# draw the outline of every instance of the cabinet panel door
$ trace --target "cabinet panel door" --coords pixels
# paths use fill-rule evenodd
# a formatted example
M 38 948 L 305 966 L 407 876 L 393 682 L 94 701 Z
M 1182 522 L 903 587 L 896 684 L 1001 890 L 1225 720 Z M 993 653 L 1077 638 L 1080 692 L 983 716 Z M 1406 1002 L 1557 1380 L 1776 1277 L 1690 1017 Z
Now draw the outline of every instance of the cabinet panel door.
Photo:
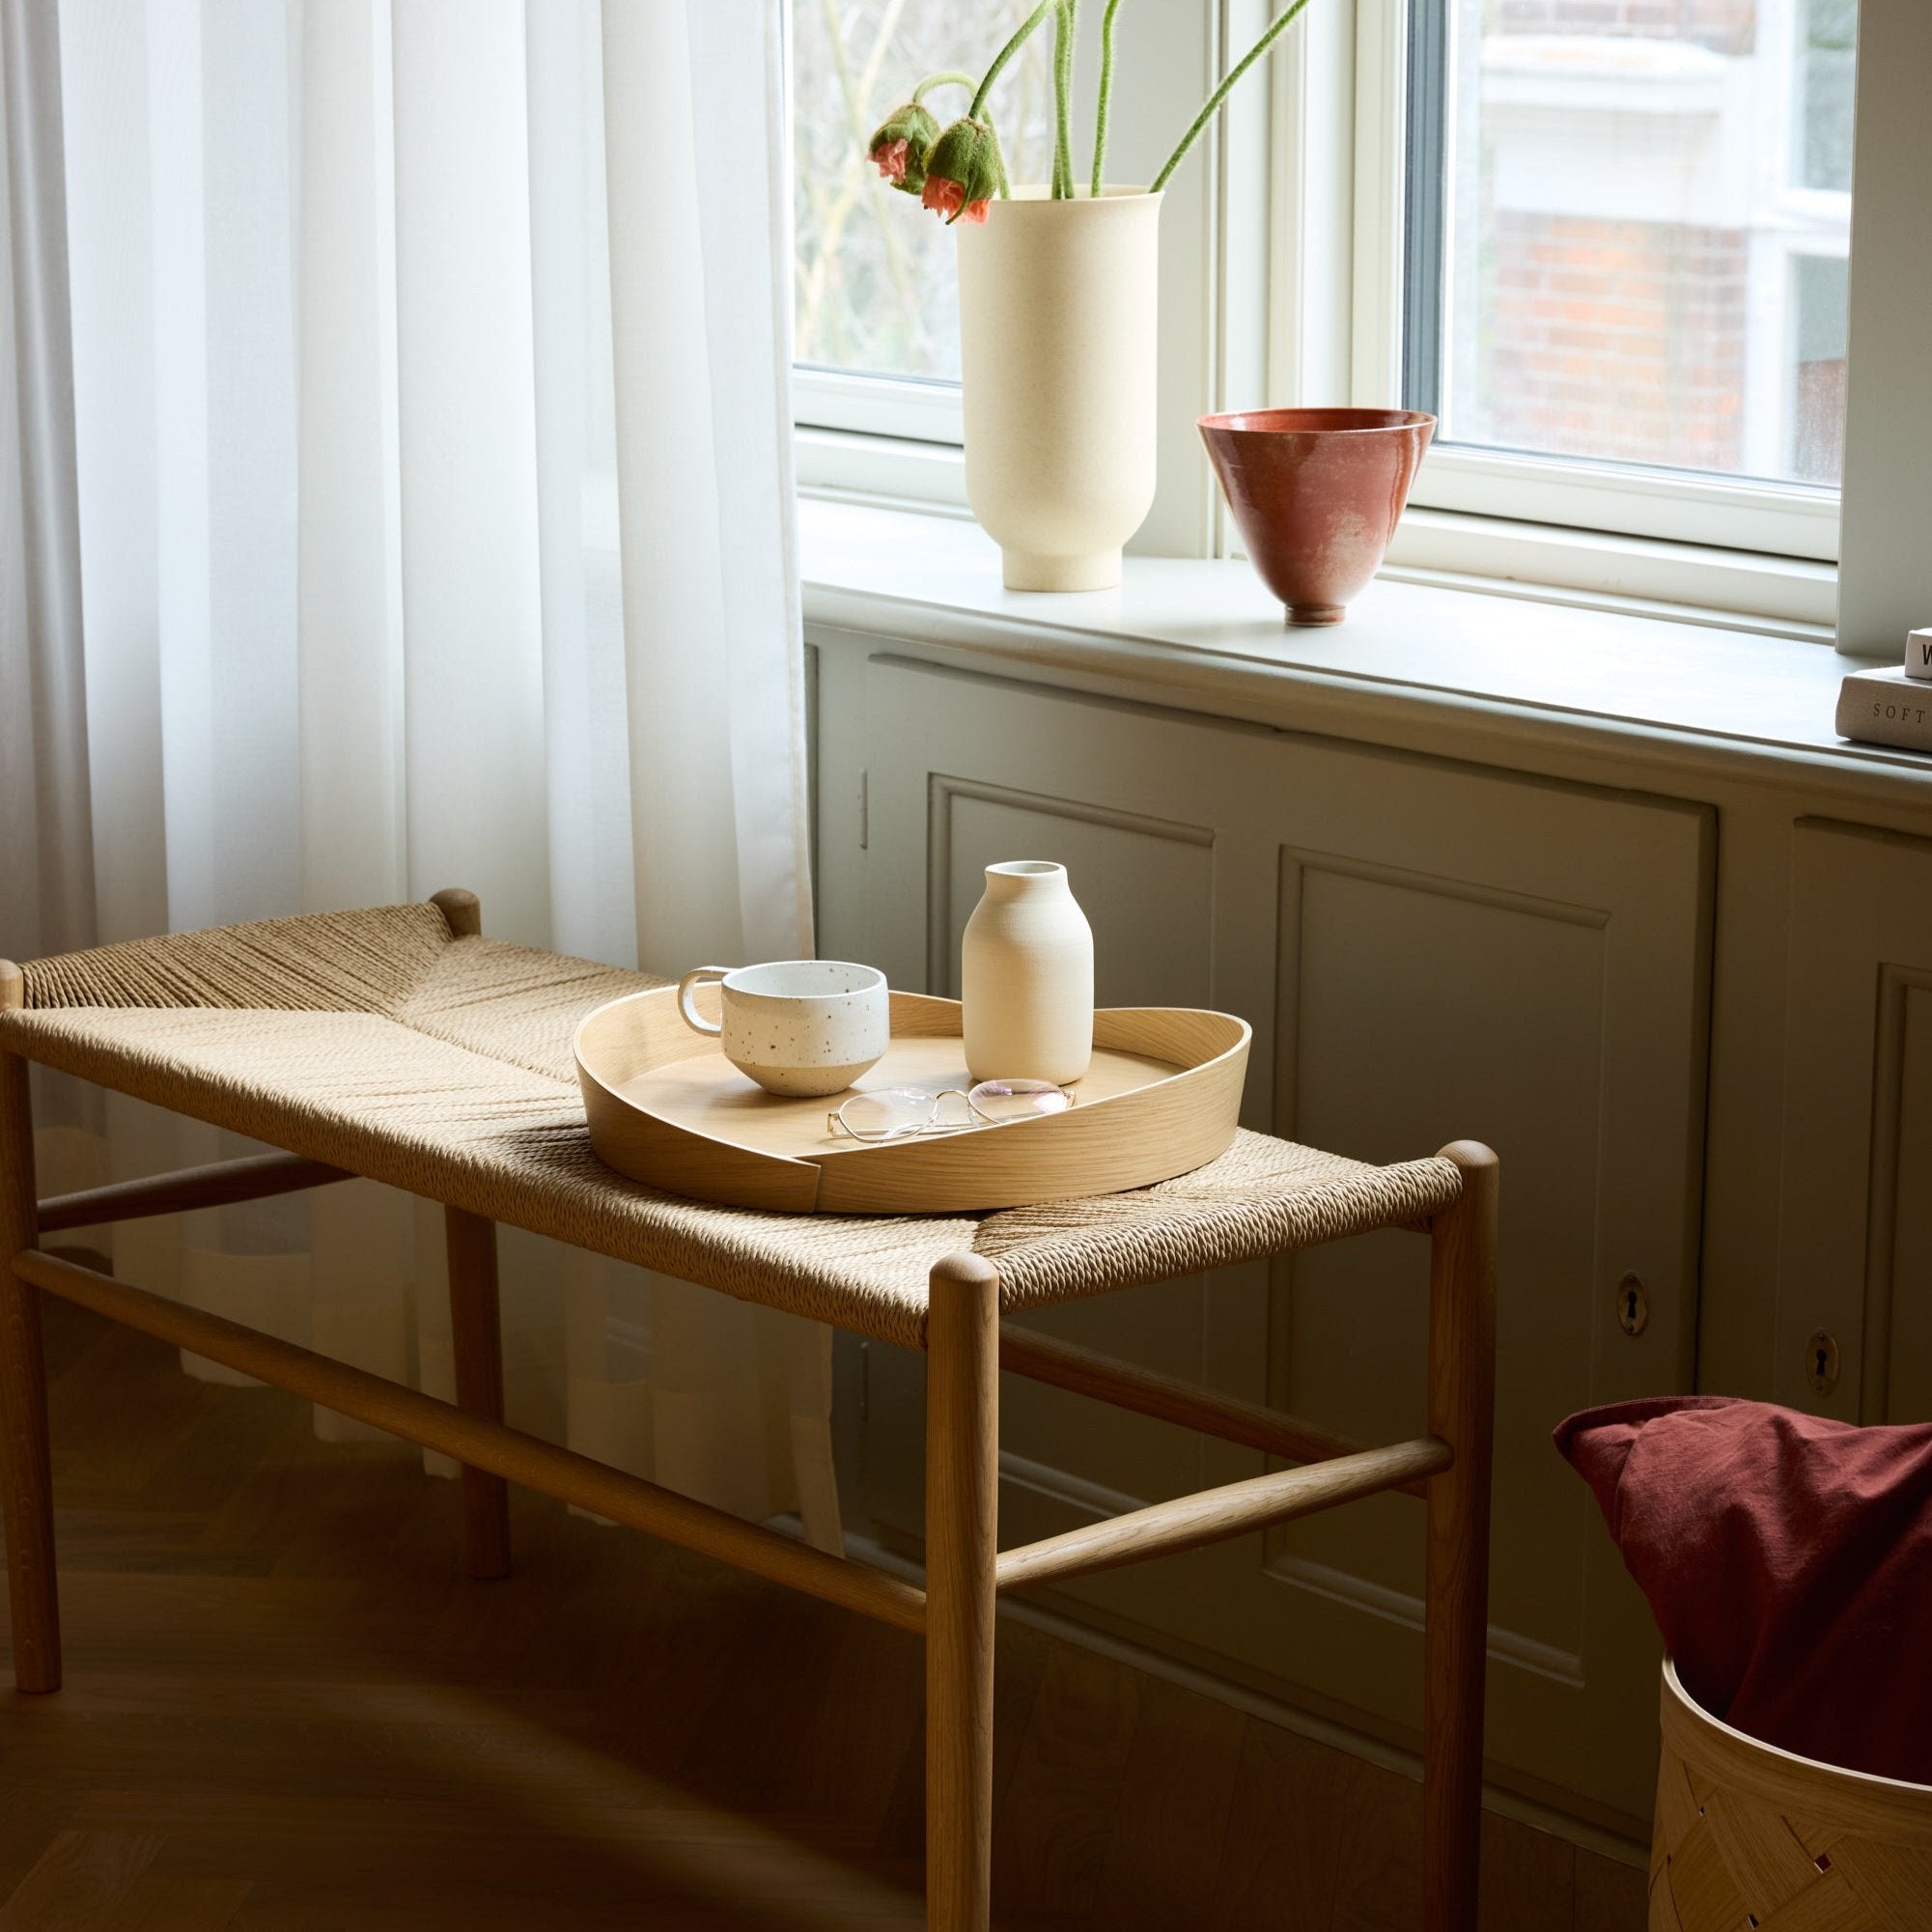
M 1795 828 L 1774 1392 L 1784 1403 L 1850 1420 L 1904 1422 L 1932 1419 L 1932 1230 L 1920 1205 L 1932 1165 L 1932 842 L 1810 820 Z M 1827 1337 L 1839 1373 L 1834 1387 L 1816 1388 L 1817 1336 Z
M 1266 1128 L 1274 955 L 1275 849 L 1260 827 L 1278 740 L 1265 731 L 1192 722 L 1151 711 L 1027 692 L 999 682 L 880 658 L 865 675 L 867 811 L 864 921 L 854 955 L 881 965 L 894 985 L 957 996 L 961 933 L 983 889 L 984 866 L 1005 858 L 1051 857 L 1066 865 L 1096 937 L 1096 997 L 1103 1004 L 1208 1006 L 1243 1013 L 1257 1024 L 1246 1106 L 1246 1125 Z M 1003 1540 L 1011 1544 L 1073 1520 L 1199 1487 L 1206 1479 L 1200 1442 L 1186 1433 L 1009 1377 L 1002 1387 Z M 1220 1276 L 1141 1289 L 1040 1312 L 1028 1319 L 1050 1330 L 1171 1373 L 1205 1374 L 1216 1299 L 1244 1291 Z M 923 1362 L 877 1348 L 868 1351 L 863 1505 L 874 1522 L 904 1535 L 917 1535 L 921 1509 L 919 1441 L 885 1445 L 885 1433 L 917 1421 Z M 1259 1306 L 1266 1295 L 1265 1267 L 1222 1272 L 1243 1284 Z
M 1582 1486 L 1551 1448 L 1551 1426 L 1576 1408 L 1693 1386 L 1707 1000 L 1712 823 L 1704 811 L 1330 745 L 1285 745 L 1275 1132 L 1380 1162 L 1467 1134 L 1494 1144 L 1503 1163 L 1489 1712 L 1493 1753 L 1519 1772 L 1640 1818 L 1654 1778 L 1654 1632 Z M 1244 1645 L 1276 1672 L 1409 1727 L 1418 1722 L 1421 1547 L 1407 1499 L 1389 1497 L 1358 1512 L 1294 1526 L 1273 1539 Z M 1278 1265 L 1268 1341 L 1272 1400 L 1363 1440 L 1386 1441 L 1411 1427 L 1423 1403 L 1423 1260 L 1397 1235 L 1288 1256 Z M 1618 1303 L 1637 1294 L 1641 1330 L 1626 1333 Z
M 1712 825 L 1704 811 L 1138 710 L 880 658 L 865 672 L 866 852 L 862 947 L 900 984 L 952 990 L 960 933 L 990 859 L 1063 858 L 1095 927 L 1100 999 L 1219 1005 L 1255 1024 L 1246 1122 L 1373 1161 L 1409 1157 L 1463 1135 L 1492 1140 L 1504 1162 L 1498 1440 L 1491 1685 L 1491 1755 L 1519 1777 L 1632 1817 L 1643 1814 L 1655 1767 L 1654 1634 L 1581 1484 L 1554 1455 L 1548 1430 L 1574 1407 L 1692 1386 Z M 1067 1591 L 1093 1616 L 1391 1736 L 1412 1735 L 1420 1714 L 1420 1511 L 1394 1497 L 1283 1533 L 1086 1580 Z M 1421 1421 L 1426 1244 L 1390 1232 L 1291 1259 L 1045 1311 L 1042 1326 L 1378 1441 L 1414 1433 Z M 1255 1472 L 1258 1458 L 1006 1379 L 1001 1540 L 1010 1544 L 1156 1497 Z M 917 1533 L 919 1363 L 872 1353 L 866 1502 L 878 1523 Z M 1636 1336 L 1618 1325 L 1618 1283 L 1638 1281 L 1648 1317 Z

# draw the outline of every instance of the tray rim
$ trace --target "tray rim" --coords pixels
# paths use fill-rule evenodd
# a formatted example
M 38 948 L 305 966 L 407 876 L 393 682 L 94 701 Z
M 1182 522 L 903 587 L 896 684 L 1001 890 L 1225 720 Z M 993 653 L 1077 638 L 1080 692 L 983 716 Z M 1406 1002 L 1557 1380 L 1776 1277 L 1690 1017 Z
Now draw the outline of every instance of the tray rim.
M 941 1151 L 971 1146 L 980 1136 L 948 1136 L 805 1155 L 775 1153 L 746 1145 L 641 1106 L 585 1057 L 585 1034 L 609 1023 L 613 1011 L 641 1002 L 671 1005 L 678 989 L 664 985 L 621 995 L 587 1012 L 574 1029 L 572 1047 L 593 1146 L 604 1162 L 629 1178 L 702 1202 L 786 1212 L 876 1215 L 980 1213 L 1138 1188 L 1192 1170 L 1224 1152 L 1236 1131 L 1253 1026 L 1241 1016 L 1211 1008 L 1139 1006 L 1095 1009 L 1096 1045 L 1169 1064 L 1169 1075 L 1069 1112 L 999 1128 L 1002 1148 L 1010 1154 L 1015 1134 L 1034 1136 L 1028 1147 L 1053 1133 L 1049 1168 L 1068 1164 L 1071 1122 L 1086 1156 L 1082 1184 L 979 1186 L 967 1178 L 984 1158 Z M 1114 1126 L 1123 1113 L 1169 1115 L 1174 1156 L 1146 1154 L 1118 1169 L 1129 1177 L 1096 1185 L 1091 1172 L 1095 1119 Z M 893 1038 L 961 1038 L 961 1002 L 894 989 L 890 994 Z M 1222 1028 L 1214 1050 L 1191 1061 L 1162 1050 L 1183 1043 L 1160 1037 L 1163 1030 L 1185 1032 L 1193 1022 Z M 715 1037 L 686 1031 L 689 1051 L 666 1052 L 621 1084 L 663 1066 L 719 1053 Z M 908 1169 L 938 1169 L 928 1188 L 908 1186 Z

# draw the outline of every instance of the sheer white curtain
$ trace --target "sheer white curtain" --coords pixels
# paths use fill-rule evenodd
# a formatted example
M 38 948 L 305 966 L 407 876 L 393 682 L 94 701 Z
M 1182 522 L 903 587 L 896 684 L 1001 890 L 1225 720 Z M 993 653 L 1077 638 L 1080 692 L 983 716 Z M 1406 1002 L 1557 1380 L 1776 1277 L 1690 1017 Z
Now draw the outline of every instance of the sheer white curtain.
M 657 970 L 810 951 L 800 655 L 790 496 L 789 293 L 779 9 L 757 0 L 2 0 L 7 236 L 0 371 L 14 461 L 0 480 L 3 950 L 19 954 L 212 923 L 475 888 L 490 934 Z M 824 1331 L 504 1232 L 512 1415 L 747 1515 L 799 1505 L 817 1541 L 836 1541 Z M 116 1270 L 389 1373 L 449 1383 L 438 1218 L 361 1183 L 317 1195 L 117 1230 Z M 43 1184 L 168 1164 L 214 1140 L 136 1108 L 54 1096 Z

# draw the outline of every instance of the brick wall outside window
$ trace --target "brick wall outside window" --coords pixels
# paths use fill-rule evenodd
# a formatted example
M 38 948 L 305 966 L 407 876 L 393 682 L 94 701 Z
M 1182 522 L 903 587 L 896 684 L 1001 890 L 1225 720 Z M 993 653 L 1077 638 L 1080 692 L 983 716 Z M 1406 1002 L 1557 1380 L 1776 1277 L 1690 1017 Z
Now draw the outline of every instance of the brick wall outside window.
M 1461 434 L 1498 444 L 1641 463 L 1726 470 L 1741 466 L 1746 363 L 1748 235 L 1741 229 L 1498 210 L 1482 302 L 1488 323 L 1477 354 L 1473 423 Z M 1490 0 L 1485 13 L 1492 33 L 1640 37 L 1695 42 L 1728 57 L 1752 51 L 1757 0 Z
M 1746 345 L 1747 238 L 1743 232 L 1671 224 L 1611 221 L 1503 210 L 1497 213 L 1492 287 L 1486 292 L 1494 327 L 1479 358 L 1473 440 L 1641 463 L 1729 470 L 1741 464 Z

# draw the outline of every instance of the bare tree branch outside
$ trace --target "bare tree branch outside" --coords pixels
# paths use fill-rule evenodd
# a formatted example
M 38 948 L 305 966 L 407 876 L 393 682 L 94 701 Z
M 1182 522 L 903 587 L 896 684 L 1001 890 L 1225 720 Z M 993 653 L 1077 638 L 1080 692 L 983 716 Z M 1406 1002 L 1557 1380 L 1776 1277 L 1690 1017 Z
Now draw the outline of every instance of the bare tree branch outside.
M 966 25 L 950 0 L 795 0 L 796 309 L 798 361 L 819 367 L 957 382 L 960 367 L 953 238 L 937 216 L 882 182 L 864 154 L 870 133 L 924 75 L 950 69 L 982 73 L 1022 14 L 995 11 Z M 989 103 L 1015 182 L 1046 180 L 1052 145 L 1051 35 L 1038 34 L 1004 71 Z M 926 102 L 942 126 L 966 110 L 964 88 L 936 89 Z

